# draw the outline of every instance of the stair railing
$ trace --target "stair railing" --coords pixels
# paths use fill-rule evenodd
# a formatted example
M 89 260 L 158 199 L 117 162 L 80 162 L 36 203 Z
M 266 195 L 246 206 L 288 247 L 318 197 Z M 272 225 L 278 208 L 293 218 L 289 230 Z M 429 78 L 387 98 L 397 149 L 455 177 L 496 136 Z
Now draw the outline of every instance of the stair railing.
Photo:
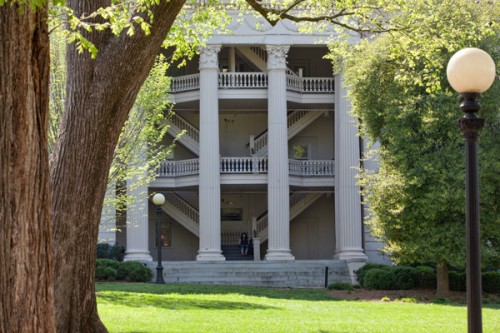
M 169 204 L 173 206 L 183 214 L 190 219 L 198 224 L 199 224 L 199 213 L 198 209 L 194 207 L 186 201 L 179 196 L 175 194 L 170 192 L 165 192 L 167 193 L 162 193 L 165 195 L 166 201 Z
M 198 143 L 199 143 L 199 131 L 198 129 L 176 113 L 173 113 L 170 119 L 171 124 L 175 126 L 181 130 L 185 130 L 187 135 L 191 138 Z
M 267 51 L 262 47 L 260 46 L 251 46 L 250 49 L 261 59 L 265 62 L 267 63 L 268 59 Z M 297 76 L 298 78 L 298 74 L 296 73 L 288 67 L 286 67 L 286 74 L 292 76 Z
M 221 244 L 224 245 L 238 245 L 240 241 L 240 239 L 241 233 L 237 231 L 224 231 L 222 232 L 221 233 Z

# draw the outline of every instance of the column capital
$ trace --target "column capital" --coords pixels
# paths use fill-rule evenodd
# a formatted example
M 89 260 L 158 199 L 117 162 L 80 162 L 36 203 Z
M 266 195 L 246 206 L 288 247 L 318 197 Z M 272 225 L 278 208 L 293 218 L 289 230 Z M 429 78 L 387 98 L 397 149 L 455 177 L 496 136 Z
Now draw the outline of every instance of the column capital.
M 268 54 L 268 69 L 286 69 L 286 59 L 290 46 L 288 45 L 266 45 L 266 49 Z
M 208 45 L 200 49 L 200 55 L 199 68 L 202 69 L 218 69 L 218 53 L 220 52 L 221 46 L 222 45 Z

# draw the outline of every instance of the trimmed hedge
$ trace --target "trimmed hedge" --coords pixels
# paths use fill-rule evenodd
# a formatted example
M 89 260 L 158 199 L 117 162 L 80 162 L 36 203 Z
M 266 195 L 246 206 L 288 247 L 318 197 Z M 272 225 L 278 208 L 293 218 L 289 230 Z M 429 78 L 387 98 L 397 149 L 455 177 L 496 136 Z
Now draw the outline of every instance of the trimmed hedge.
M 118 268 L 117 273 L 117 279 L 135 282 L 147 282 L 151 281 L 153 275 L 151 270 L 139 262 L 135 261 L 129 261 L 125 262 L 122 262 Z
M 450 271 L 449 274 L 449 287 L 451 291 L 466 291 L 466 273 L 462 272 L 458 272 Z
M 355 272 L 357 275 L 359 284 L 363 287 L 368 289 L 383 290 L 404 290 L 416 288 L 432 289 L 436 289 L 436 274 L 433 268 L 426 266 L 419 266 L 415 268 L 406 266 L 391 266 L 376 264 L 367 264 Z M 486 272 L 482 274 L 482 282 L 483 292 L 488 293 L 500 293 L 500 272 Z M 461 272 L 449 271 L 449 287 L 451 291 L 466 291 L 466 272 Z
M 367 271 L 364 277 L 364 287 L 368 289 L 385 290 L 389 290 L 393 289 L 393 278 L 391 270 L 387 269 L 375 268 Z
M 365 287 L 364 283 L 365 279 L 365 276 L 367 272 L 373 269 L 383 269 L 389 267 L 389 266 L 381 264 L 377 264 L 369 263 L 367 264 L 366 264 L 356 271 L 354 272 L 356 273 L 358 282 L 361 287 Z
M 482 283 L 483 291 L 487 293 L 500 293 L 500 272 L 487 272 L 482 274 Z
M 434 269 L 428 266 L 420 266 L 416 267 L 418 277 L 418 287 L 424 289 L 436 289 L 437 287 L 437 278 Z
M 107 281 L 120 280 L 139 282 L 150 282 L 153 275 L 150 269 L 139 262 L 133 261 L 121 262 L 110 259 L 96 259 L 96 279 L 102 281 L 109 280 Z

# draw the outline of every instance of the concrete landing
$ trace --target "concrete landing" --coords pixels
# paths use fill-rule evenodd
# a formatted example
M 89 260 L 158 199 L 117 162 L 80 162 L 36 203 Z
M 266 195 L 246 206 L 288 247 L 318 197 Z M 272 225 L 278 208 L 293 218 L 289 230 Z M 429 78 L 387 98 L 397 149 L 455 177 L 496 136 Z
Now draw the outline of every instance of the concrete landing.
M 220 262 L 174 261 L 162 262 L 164 279 L 166 283 L 187 283 L 210 284 L 237 285 L 283 287 L 297 287 L 320 288 L 325 286 L 325 271 L 328 266 L 328 284 L 338 282 L 351 283 L 351 278 L 346 260 L 296 260 L 294 261 L 230 261 Z M 154 276 L 156 273 L 156 262 L 150 262 L 146 265 L 152 269 Z M 152 279 L 155 281 L 156 275 Z

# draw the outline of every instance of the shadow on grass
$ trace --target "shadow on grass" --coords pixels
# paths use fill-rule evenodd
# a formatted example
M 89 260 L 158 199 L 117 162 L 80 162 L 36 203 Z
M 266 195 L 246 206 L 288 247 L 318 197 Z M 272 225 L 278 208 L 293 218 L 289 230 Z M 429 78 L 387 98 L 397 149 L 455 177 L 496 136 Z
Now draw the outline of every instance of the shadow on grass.
M 109 303 L 123 305 L 131 307 L 152 307 L 170 310 L 193 310 L 197 309 L 214 310 L 250 310 L 277 309 L 274 307 L 266 306 L 244 302 L 223 301 L 217 300 L 203 300 L 195 298 L 184 298 L 167 295 L 127 292 L 120 292 L 116 291 L 111 293 L 98 293 L 97 297 L 100 303 Z
M 96 291 L 112 291 L 133 292 L 149 294 L 174 294 L 189 295 L 193 294 L 214 295 L 239 294 L 249 296 L 270 298 L 279 299 L 286 299 L 314 301 L 338 301 L 339 299 L 331 296 L 321 289 L 304 289 L 282 288 L 255 287 L 243 286 L 217 285 L 181 284 L 171 284 L 159 285 L 148 283 L 96 283 Z

